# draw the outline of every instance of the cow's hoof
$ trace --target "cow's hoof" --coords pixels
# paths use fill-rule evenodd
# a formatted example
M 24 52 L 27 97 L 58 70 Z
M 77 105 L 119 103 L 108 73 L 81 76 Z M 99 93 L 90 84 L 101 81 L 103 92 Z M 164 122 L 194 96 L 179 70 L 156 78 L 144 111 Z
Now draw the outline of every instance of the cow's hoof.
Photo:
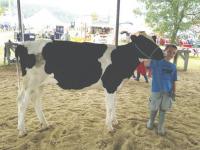
M 114 135 L 114 134 L 116 131 L 116 129 L 111 129 L 113 130 L 109 130 L 108 132 L 110 135 Z
M 157 135 L 163 136 L 167 135 L 166 134 L 164 127 L 158 127 L 157 133 L 159 134 Z
M 41 127 L 39 131 L 40 132 L 48 130 L 50 127 L 48 124 L 43 125 L 45 124 L 40 124 Z
M 109 126 L 108 128 L 108 132 L 114 132 L 116 130 L 112 127 L 114 126 Z
M 27 135 L 27 131 L 19 131 L 18 137 L 21 138 L 26 136 Z
M 116 120 L 112 120 L 114 121 L 112 122 L 114 126 L 117 126 L 119 123 L 117 119 L 114 119 Z
M 41 132 L 45 131 L 49 129 L 49 127 L 44 127 L 46 128 L 41 128 L 40 127 L 39 132 Z

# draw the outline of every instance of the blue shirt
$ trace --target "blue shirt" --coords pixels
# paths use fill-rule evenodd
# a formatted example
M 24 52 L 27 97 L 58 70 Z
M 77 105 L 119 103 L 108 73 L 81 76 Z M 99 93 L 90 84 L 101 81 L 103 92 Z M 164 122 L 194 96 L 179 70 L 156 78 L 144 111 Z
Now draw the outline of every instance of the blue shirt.
M 177 74 L 176 65 L 163 59 L 161 60 L 152 60 L 150 64 L 150 68 L 152 69 L 152 92 L 162 92 L 160 91 L 166 92 L 170 92 L 172 90 L 174 81 L 177 81 Z

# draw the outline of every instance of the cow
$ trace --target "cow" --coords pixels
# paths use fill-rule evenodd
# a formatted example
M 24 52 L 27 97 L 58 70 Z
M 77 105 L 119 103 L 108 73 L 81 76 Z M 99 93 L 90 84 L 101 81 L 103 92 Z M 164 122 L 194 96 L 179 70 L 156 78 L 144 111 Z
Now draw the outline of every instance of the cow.
M 115 107 L 116 103 L 115 101 L 116 93 L 122 85 L 123 82 L 131 77 L 133 72 L 139 63 L 139 58 L 152 59 L 163 59 L 163 54 L 161 48 L 157 45 L 148 37 L 141 35 L 138 36 L 132 35 L 130 43 L 116 47 L 109 45 L 85 42 L 81 43 L 69 41 L 52 41 L 43 39 L 34 41 L 27 41 L 18 45 L 15 51 L 15 55 L 20 64 L 22 73 L 23 81 L 17 96 L 18 108 L 18 128 L 20 137 L 25 136 L 27 133 L 25 127 L 25 114 L 29 101 L 33 101 L 34 107 L 42 129 L 47 129 L 49 125 L 48 124 L 43 113 L 39 97 L 42 88 L 44 84 L 49 83 L 57 84 L 60 88 L 68 90 L 70 89 L 79 90 L 87 88 L 95 87 L 99 85 L 104 88 L 106 100 L 106 124 L 109 131 L 114 131 L 113 125 L 118 123 L 116 116 Z

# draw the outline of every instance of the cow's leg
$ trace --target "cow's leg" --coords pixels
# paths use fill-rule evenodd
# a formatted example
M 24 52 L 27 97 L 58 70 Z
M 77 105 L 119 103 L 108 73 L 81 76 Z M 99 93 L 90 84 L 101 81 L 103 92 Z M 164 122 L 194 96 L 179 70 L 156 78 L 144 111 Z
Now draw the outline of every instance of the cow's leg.
M 25 127 L 25 123 L 24 118 L 25 120 L 25 114 L 30 98 L 30 90 L 24 90 L 24 89 L 20 91 L 18 97 L 17 96 L 18 108 L 18 124 L 19 136 L 21 137 L 26 135 L 27 133 Z
M 43 130 L 47 129 L 49 125 L 48 124 L 42 110 L 42 106 L 40 97 L 42 89 L 43 88 L 37 88 L 39 89 L 35 89 L 33 92 L 32 97 L 31 99 L 34 104 L 35 111 L 40 122 L 41 126 L 41 130 Z
M 106 94 L 106 124 L 108 128 L 109 131 L 113 131 L 114 130 L 112 124 L 114 120 L 115 118 L 116 120 L 115 111 L 115 99 L 116 93 L 111 93 L 113 94 L 107 93 L 107 91 L 105 92 Z
M 113 123 L 113 125 L 117 125 L 118 124 L 117 116 L 116 116 L 116 103 L 117 103 L 117 99 L 116 96 L 114 96 L 114 106 L 113 106 L 112 117 L 114 117 L 112 118 L 112 123 Z M 115 94 L 116 95 L 116 94 Z

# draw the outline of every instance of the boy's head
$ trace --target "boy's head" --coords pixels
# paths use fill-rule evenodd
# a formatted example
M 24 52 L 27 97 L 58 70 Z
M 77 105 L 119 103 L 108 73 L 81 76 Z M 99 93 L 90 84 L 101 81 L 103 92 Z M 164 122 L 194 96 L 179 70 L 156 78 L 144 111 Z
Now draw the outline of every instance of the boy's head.
M 177 49 L 176 45 L 170 44 L 166 46 L 164 50 L 164 53 L 165 59 L 170 60 L 176 55 Z

